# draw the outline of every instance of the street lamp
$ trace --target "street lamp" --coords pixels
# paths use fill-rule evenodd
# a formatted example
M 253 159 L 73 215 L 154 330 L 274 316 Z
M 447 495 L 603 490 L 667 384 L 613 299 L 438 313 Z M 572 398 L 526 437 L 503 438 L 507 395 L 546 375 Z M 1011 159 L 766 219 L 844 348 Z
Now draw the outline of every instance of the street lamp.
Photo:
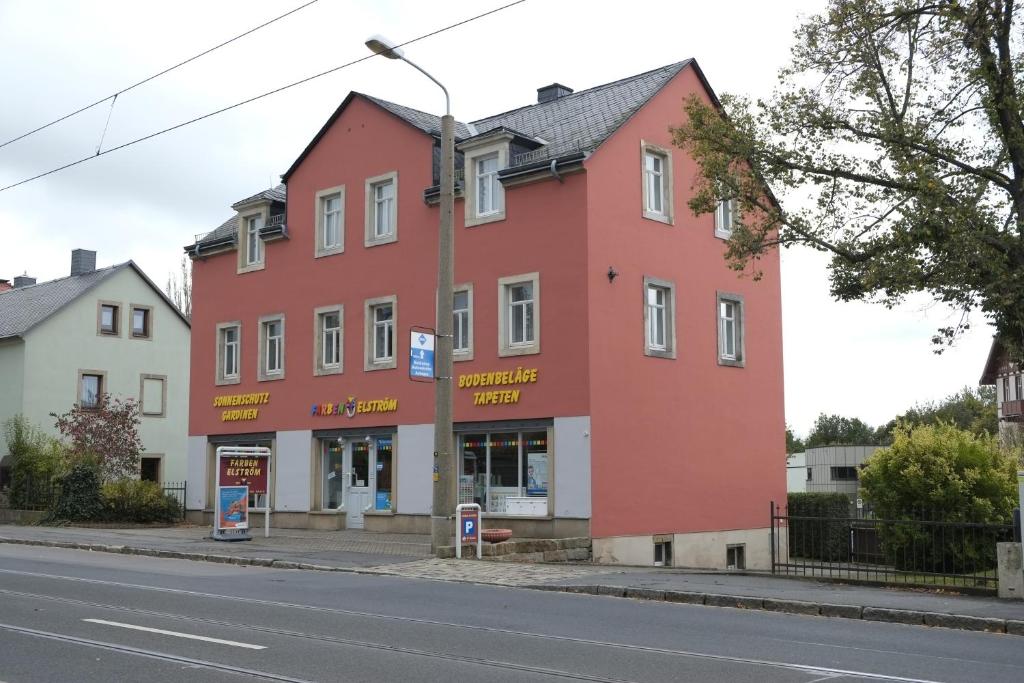
M 452 478 L 453 458 L 452 389 L 453 364 L 452 357 L 453 298 L 454 278 L 453 273 L 454 255 L 453 232 L 454 194 L 454 120 L 450 112 L 450 100 L 447 89 L 433 76 L 404 56 L 404 52 L 391 41 L 380 35 L 374 35 L 365 42 L 371 51 L 390 59 L 400 59 L 421 72 L 442 89 L 446 102 L 446 113 L 442 118 L 441 143 L 440 216 L 437 295 L 437 326 L 435 348 L 435 376 L 434 469 L 432 500 L 431 535 L 432 553 L 437 554 L 452 541 L 451 517 L 454 509 Z

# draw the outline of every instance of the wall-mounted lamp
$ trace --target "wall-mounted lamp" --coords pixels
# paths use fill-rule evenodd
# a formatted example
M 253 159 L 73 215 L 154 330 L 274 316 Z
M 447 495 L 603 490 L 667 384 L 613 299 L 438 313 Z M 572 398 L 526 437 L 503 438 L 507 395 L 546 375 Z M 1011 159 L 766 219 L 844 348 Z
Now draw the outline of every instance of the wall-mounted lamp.
M 610 265 L 607 274 L 608 279 L 610 283 L 620 274 Z
M 365 436 L 364 440 L 366 443 L 370 443 L 372 440 L 371 436 L 367 435 L 368 436 Z
M 344 436 L 341 436 L 337 437 L 337 442 L 338 446 L 344 446 L 345 442 L 345 440 Z

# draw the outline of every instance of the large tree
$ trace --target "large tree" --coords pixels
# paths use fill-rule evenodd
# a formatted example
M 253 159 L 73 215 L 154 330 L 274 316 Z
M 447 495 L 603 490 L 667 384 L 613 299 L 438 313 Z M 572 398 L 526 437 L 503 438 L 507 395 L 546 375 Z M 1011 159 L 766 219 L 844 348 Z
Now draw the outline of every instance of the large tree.
M 917 404 L 885 425 L 878 428 L 880 443 L 891 443 L 895 429 L 899 423 L 910 429 L 919 426 L 946 423 L 977 436 L 998 434 L 998 422 L 995 389 L 989 386 L 976 389 L 966 387 L 938 402 L 927 402 Z
M 817 418 L 804 444 L 805 448 L 835 445 L 874 445 L 878 443 L 875 429 L 857 418 L 849 418 L 834 414 L 830 415 L 822 413 Z
M 722 96 L 720 109 L 694 97 L 685 102 L 685 122 L 674 131 L 675 143 L 691 152 L 700 167 L 691 208 L 696 214 L 712 212 L 721 199 L 738 199 L 742 216 L 728 245 L 727 258 L 735 269 L 756 268 L 756 258 L 778 245 L 804 244 L 831 254 L 831 291 L 841 301 L 873 299 L 890 306 L 912 293 L 923 292 L 961 312 L 957 322 L 936 332 L 937 344 L 951 343 L 967 325 L 969 312 L 979 310 L 991 318 L 1010 347 L 1019 355 L 1024 341 L 1024 127 L 1020 96 L 1024 38 L 1014 0 L 830 0 L 826 12 L 808 19 L 797 29 L 792 58 L 771 98 L 755 101 L 739 96 Z M 779 193 L 782 205 L 764 193 L 765 183 Z

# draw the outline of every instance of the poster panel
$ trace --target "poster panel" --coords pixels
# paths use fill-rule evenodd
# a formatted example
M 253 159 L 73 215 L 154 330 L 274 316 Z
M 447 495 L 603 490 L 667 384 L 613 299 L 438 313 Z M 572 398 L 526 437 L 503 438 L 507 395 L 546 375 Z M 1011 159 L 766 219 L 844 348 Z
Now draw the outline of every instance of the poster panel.
M 548 492 L 548 454 L 545 452 L 541 453 L 528 453 L 527 458 L 527 496 L 546 496 Z
M 218 490 L 219 503 L 217 524 L 219 530 L 236 529 L 248 529 L 248 505 L 249 489 L 245 486 L 221 486 Z

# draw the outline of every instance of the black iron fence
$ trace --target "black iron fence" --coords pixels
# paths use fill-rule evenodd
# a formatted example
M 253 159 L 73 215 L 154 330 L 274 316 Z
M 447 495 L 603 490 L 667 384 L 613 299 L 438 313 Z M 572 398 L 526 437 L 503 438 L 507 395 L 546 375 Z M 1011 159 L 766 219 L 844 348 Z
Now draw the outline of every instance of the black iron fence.
M 57 501 L 60 495 L 60 482 L 48 477 L 37 478 L 26 476 L 19 476 L 10 480 L 9 485 L 0 492 L 0 507 L 11 509 L 41 511 L 49 510 Z
M 974 522 L 950 519 L 948 513 L 924 512 L 905 519 L 880 519 L 869 516 L 843 517 L 833 516 L 789 515 L 787 508 L 771 503 L 771 549 L 773 574 L 861 581 L 873 583 L 974 588 L 994 591 L 997 587 L 996 543 L 1013 540 L 1013 525 Z
M 184 521 L 186 513 L 185 503 L 186 499 L 187 482 L 183 481 L 179 482 L 164 482 L 163 489 L 164 494 L 174 497 L 178 503 L 180 511 L 180 519 Z

